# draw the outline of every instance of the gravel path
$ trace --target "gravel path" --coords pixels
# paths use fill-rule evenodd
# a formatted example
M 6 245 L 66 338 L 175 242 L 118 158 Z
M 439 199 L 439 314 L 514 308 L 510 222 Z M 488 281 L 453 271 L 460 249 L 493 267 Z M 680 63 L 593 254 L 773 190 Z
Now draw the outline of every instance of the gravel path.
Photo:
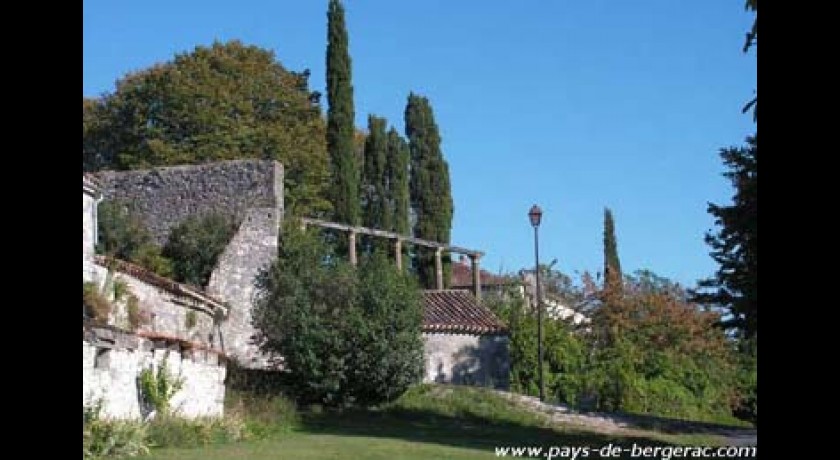
M 740 446 L 757 445 L 757 429 L 737 428 L 699 422 L 692 422 L 654 417 L 599 413 L 592 412 L 586 413 L 580 413 L 564 405 L 544 403 L 535 397 L 500 391 L 496 391 L 502 396 L 534 411 L 542 413 L 549 417 L 552 422 L 595 429 L 600 432 L 614 434 L 630 434 L 635 431 L 652 429 L 657 431 L 676 434 L 709 434 L 721 437 L 726 445 Z

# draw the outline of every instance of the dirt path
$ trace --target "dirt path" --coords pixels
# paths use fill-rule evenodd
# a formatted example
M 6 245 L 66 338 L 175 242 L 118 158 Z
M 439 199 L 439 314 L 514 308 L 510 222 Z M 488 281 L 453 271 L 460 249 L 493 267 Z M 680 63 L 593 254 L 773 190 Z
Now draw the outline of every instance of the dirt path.
M 641 430 L 653 430 L 670 434 L 706 434 L 720 437 L 724 445 L 742 446 L 757 445 L 757 430 L 753 429 L 730 427 L 707 423 L 686 421 L 656 417 L 600 413 L 580 413 L 564 405 L 557 405 L 540 402 L 538 398 L 506 392 L 497 391 L 502 396 L 533 411 L 542 413 L 549 417 L 552 422 L 568 425 L 584 427 L 605 433 L 616 434 L 632 434 Z

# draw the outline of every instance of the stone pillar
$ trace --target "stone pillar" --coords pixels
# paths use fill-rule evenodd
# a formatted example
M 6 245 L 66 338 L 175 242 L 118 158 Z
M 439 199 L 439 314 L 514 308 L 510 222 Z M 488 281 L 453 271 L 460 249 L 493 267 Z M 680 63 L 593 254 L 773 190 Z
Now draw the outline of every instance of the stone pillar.
M 482 294 L 481 293 L 480 270 L 479 262 L 480 256 L 477 254 L 473 254 L 469 256 L 471 261 L 472 280 L 474 292 L 476 298 L 480 303 Z
M 398 239 L 396 239 L 395 244 L 395 255 L 396 265 L 398 270 L 402 270 L 402 251 L 401 253 L 402 245 L 402 240 Z
M 350 230 L 349 235 L 349 243 L 348 241 L 349 249 L 349 260 L 352 266 L 357 266 L 356 243 L 356 232 Z
M 442 256 L 442 252 L 443 248 L 438 247 L 435 252 L 435 261 L 436 283 L 436 289 L 440 290 L 444 289 L 443 277 Z

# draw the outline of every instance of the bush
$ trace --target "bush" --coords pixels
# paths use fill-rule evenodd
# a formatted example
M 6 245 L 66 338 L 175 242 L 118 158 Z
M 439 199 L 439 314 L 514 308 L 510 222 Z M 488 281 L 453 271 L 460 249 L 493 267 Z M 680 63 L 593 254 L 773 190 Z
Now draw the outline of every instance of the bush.
M 420 338 L 421 308 L 419 292 L 415 284 L 380 255 L 363 261 L 358 270 L 336 257 L 314 233 L 302 232 L 292 223 L 284 228 L 278 260 L 259 280 L 260 295 L 254 309 L 254 323 L 258 330 L 262 350 L 284 364 L 289 371 L 289 383 L 299 401 L 334 406 L 353 404 L 370 405 L 394 399 L 420 378 L 422 371 L 422 343 Z
M 83 459 L 88 460 L 94 460 L 107 457 L 128 457 L 149 454 L 149 447 L 146 441 L 147 435 L 145 424 L 134 421 L 120 421 L 104 420 L 100 418 L 101 400 L 90 405 L 84 406 L 83 439 Z
M 146 246 L 152 244 L 152 236 L 141 220 L 128 204 L 117 200 L 104 200 L 98 206 L 98 239 L 97 252 L 105 254 L 120 259 L 134 261 L 137 251 Z
M 219 256 L 229 243 L 236 230 L 236 224 L 229 219 L 217 213 L 211 213 L 201 216 L 191 215 L 171 230 L 162 254 L 172 261 L 172 266 L 174 279 L 181 282 L 201 287 L 206 286 Z
M 603 295 L 592 316 L 592 323 L 576 328 L 563 321 L 543 318 L 544 375 L 547 398 L 588 410 L 633 412 L 669 417 L 715 422 L 734 423 L 733 412 L 747 419 L 755 401 L 750 390 L 754 385 L 755 369 L 735 361 L 734 346 L 716 325 L 717 316 L 700 310 L 688 302 L 682 288 L 649 272 L 642 272 L 636 277 L 628 277 L 620 294 Z M 507 319 L 510 327 L 511 390 L 533 396 L 538 394 L 537 331 L 536 314 L 525 309 L 522 300 L 513 294 L 494 300 L 488 297 L 488 303 L 500 317 Z
M 245 423 L 241 418 L 231 415 L 223 417 L 204 417 L 193 419 L 187 419 L 166 415 L 154 418 L 148 425 L 148 441 L 154 447 L 197 447 L 210 444 L 240 441 L 246 437 Z
M 170 415 L 170 401 L 173 395 L 182 388 L 184 381 L 182 377 L 172 375 L 167 365 L 167 360 L 165 357 L 156 367 L 153 365 L 143 369 L 138 377 L 143 403 L 150 409 L 157 411 L 157 415 L 164 417 Z
M 112 306 L 104 294 L 100 292 L 96 283 L 90 282 L 83 282 L 83 304 L 85 317 L 91 321 L 95 325 L 102 326 L 107 325 L 109 316 L 111 312 Z
M 235 390 L 227 388 L 225 398 L 225 411 L 229 416 L 243 420 L 245 425 L 245 436 L 250 439 L 263 439 L 273 434 L 285 433 L 299 426 L 300 418 L 293 400 L 287 398 L 282 394 L 269 394 Z

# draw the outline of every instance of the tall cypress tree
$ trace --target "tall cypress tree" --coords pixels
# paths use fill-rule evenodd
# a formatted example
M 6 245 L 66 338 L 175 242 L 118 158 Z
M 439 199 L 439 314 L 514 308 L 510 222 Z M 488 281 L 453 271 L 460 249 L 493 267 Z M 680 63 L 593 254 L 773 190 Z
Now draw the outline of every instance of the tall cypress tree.
M 387 135 L 387 170 L 389 198 L 392 210 L 392 225 L 388 230 L 404 235 L 409 235 L 411 231 L 409 216 L 410 198 L 409 189 L 409 146 L 395 128 L 391 127 Z
M 328 10 L 328 39 L 326 63 L 326 76 L 328 105 L 327 122 L 327 147 L 331 160 L 332 181 L 330 195 L 334 210 L 334 217 L 337 221 L 358 226 L 360 219 L 359 180 L 359 169 L 354 149 L 354 113 L 353 90 L 351 79 L 351 61 L 348 49 L 348 37 L 345 25 L 344 10 L 340 0 L 330 0 Z
M 388 182 L 386 173 L 387 147 L 386 120 L 369 114 L 368 121 L 368 134 L 365 140 L 361 195 L 363 204 L 363 224 L 367 227 L 384 230 L 390 230 L 392 219 L 392 213 L 389 201 L 388 190 Z M 374 244 L 372 238 L 365 245 L 369 250 L 374 246 L 383 248 L 388 245 L 386 241 L 379 239 L 379 243 Z
M 605 289 L 609 292 L 620 293 L 622 284 L 622 276 L 614 228 L 614 222 L 611 210 L 605 207 L 604 216 L 604 232 L 603 236 L 604 252 L 604 263 Z
M 449 244 L 453 212 L 453 202 L 451 194 L 449 170 L 440 148 L 441 141 L 430 103 L 426 97 L 410 93 L 405 112 L 406 134 L 409 140 L 411 172 L 410 181 L 411 205 L 416 217 L 414 231 L 415 237 Z M 421 284 L 429 289 L 435 287 L 435 278 L 434 251 L 429 248 L 417 248 L 417 261 L 416 266 Z M 449 253 L 443 253 L 444 286 L 450 285 L 451 265 L 451 258 Z

